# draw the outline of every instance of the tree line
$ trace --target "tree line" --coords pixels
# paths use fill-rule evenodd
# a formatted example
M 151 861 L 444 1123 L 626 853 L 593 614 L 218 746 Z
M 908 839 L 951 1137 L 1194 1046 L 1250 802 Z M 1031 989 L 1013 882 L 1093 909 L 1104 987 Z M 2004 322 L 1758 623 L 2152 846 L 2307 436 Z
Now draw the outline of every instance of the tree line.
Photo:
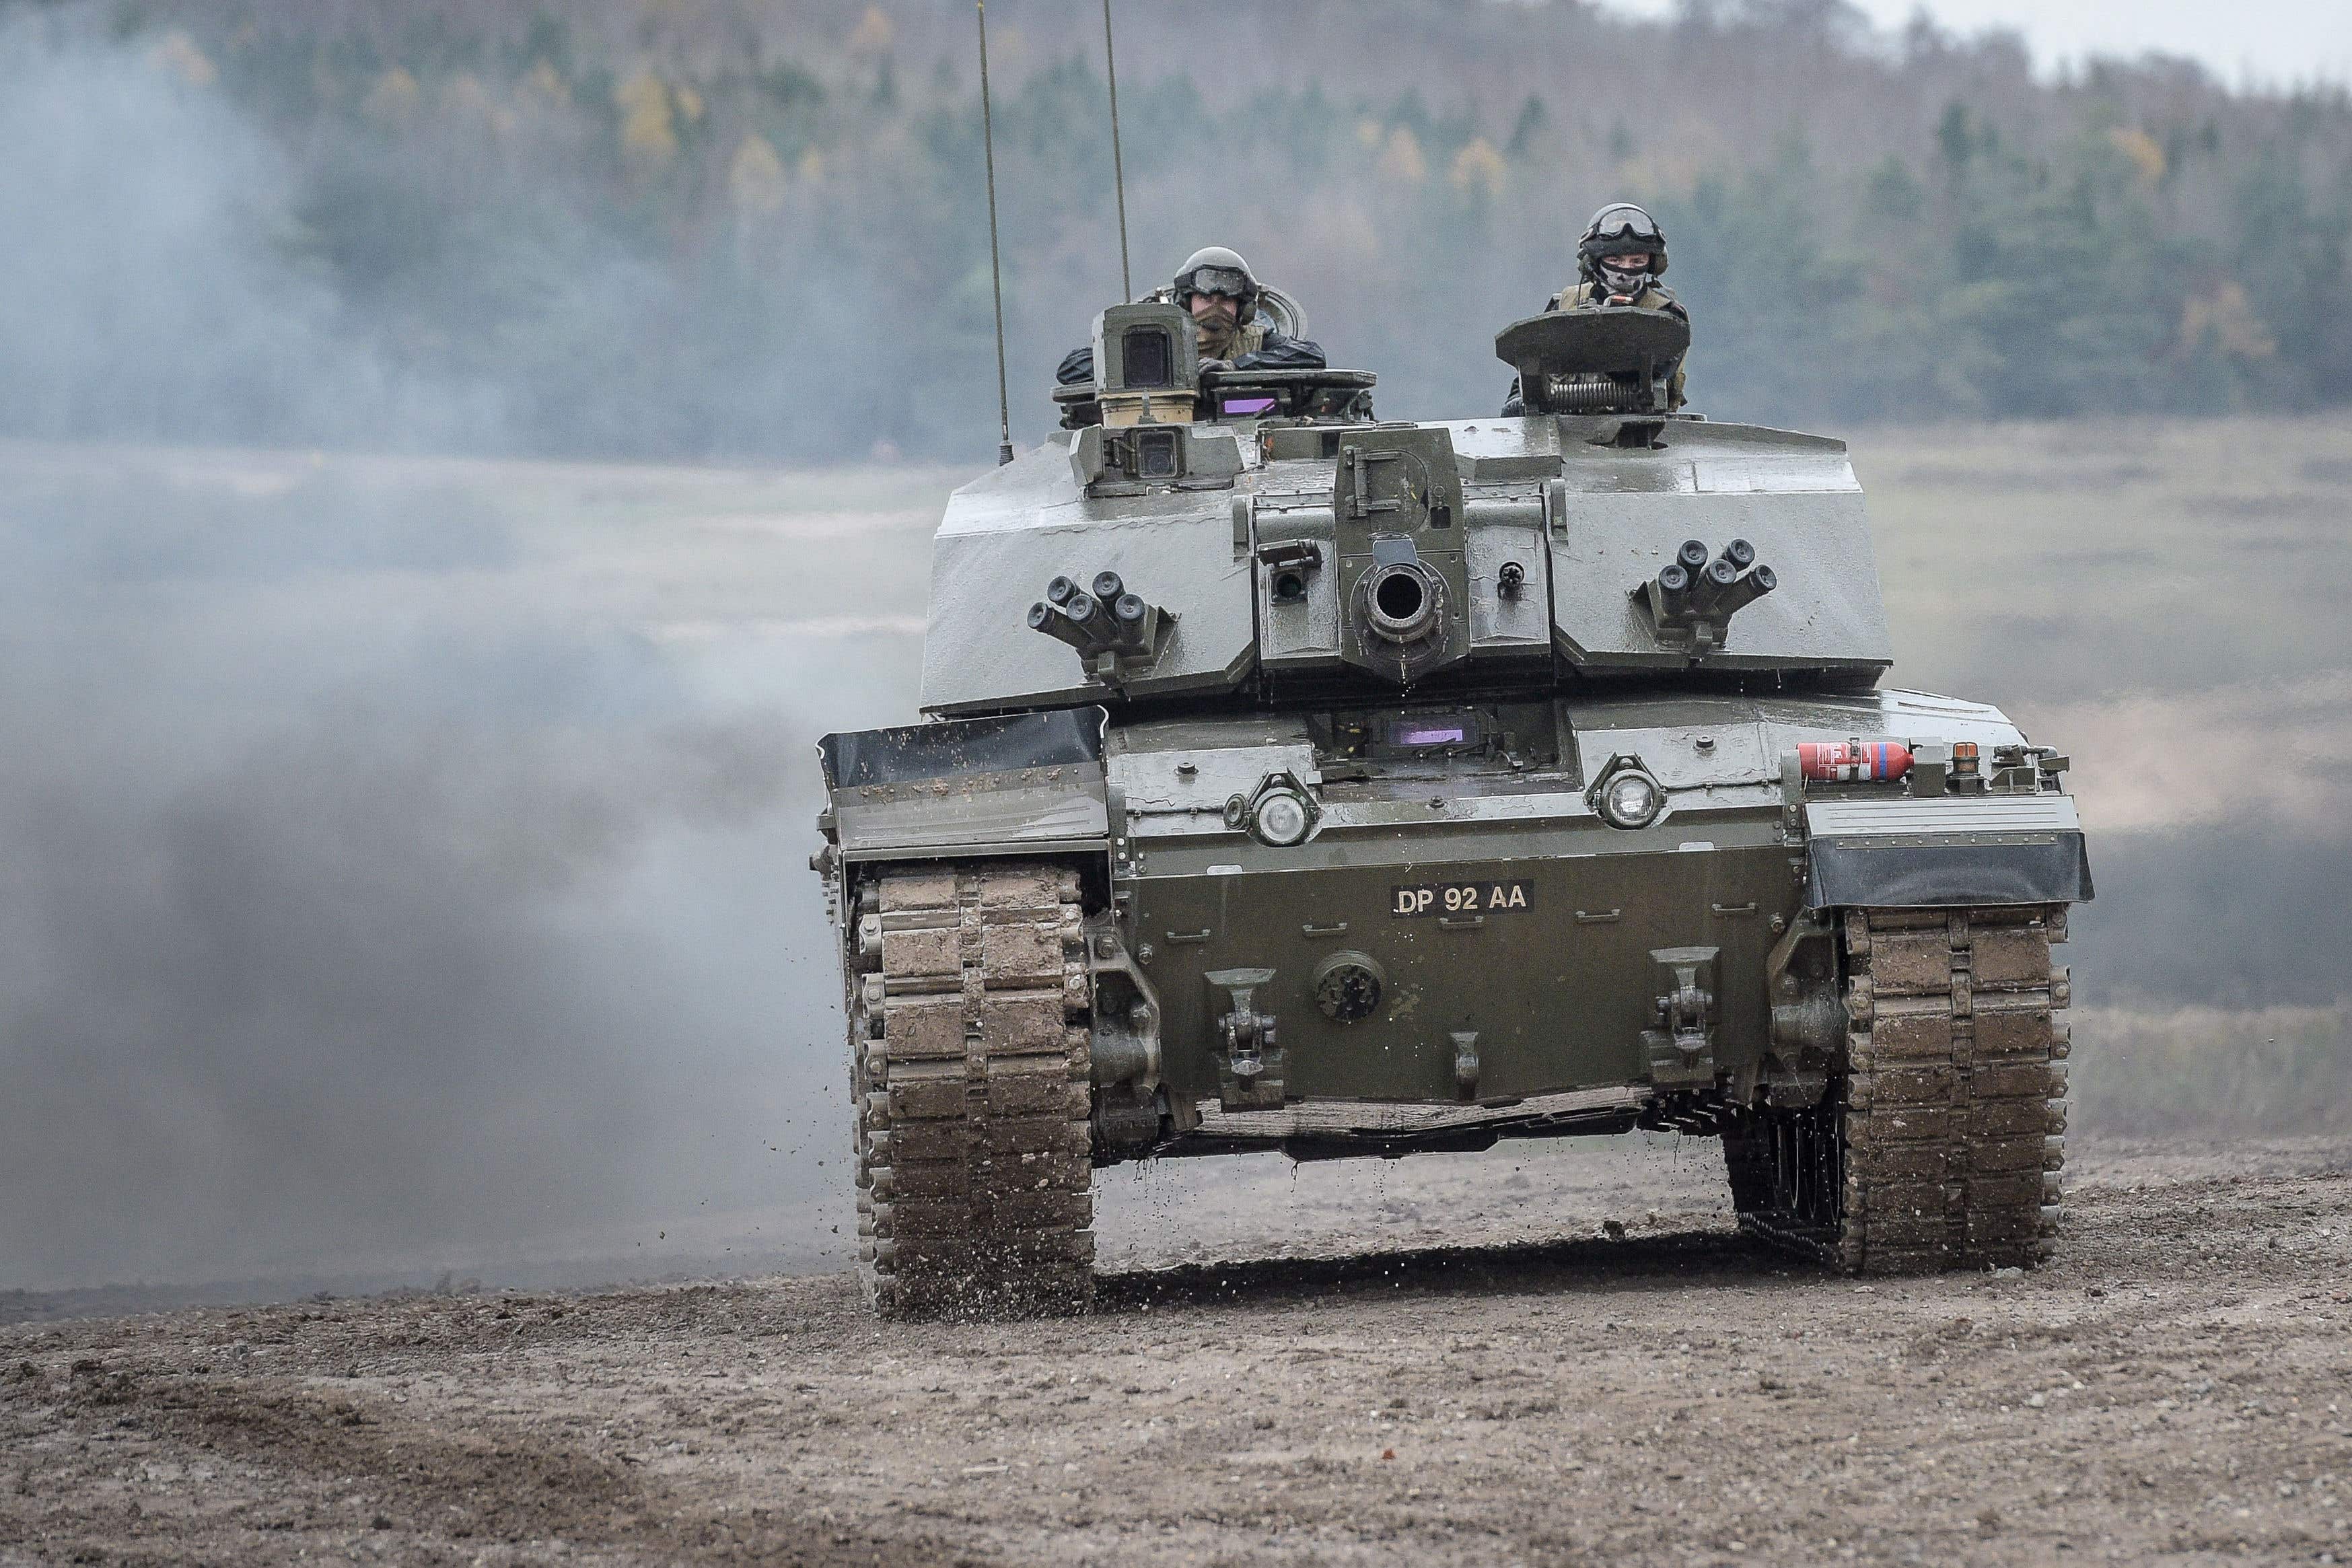
M 1231 243 L 1305 305 L 1334 362 L 1380 372 L 1384 416 L 1472 416 L 1494 411 L 1509 374 L 1491 355 L 1492 333 L 1570 279 L 1577 230 L 1605 200 L 1643 201 L 1665 225 L 1673 285 L 1694 315 L 1693 405 L 1711 415 L 1792 424 L 2315 407 L 2352 399 L 2352 105 L 2341 86 L 2236 91 L 2179 60 L 2105 61 L 2050 79 L 2012 37 L 1873 32 L 1836 0 L 1722 0 L 1645 24 L 1573 0 L 1287 0 L 1281 6 L 1170 7 L 1118 5 L 1126 193 L 1139 290 L 1200 243 Z M 992 322 L 971 10 L 964 0 L 587 0 L 488 8 L 461 0 L 209 0 L 97 5 L 0 5 L 42 48 L 105 47 L 261 139 L 274 171 L 236 213 L 266 259 L 314 291 L 338 341 L 362 342 L 388 377 L 457 390 L 487 414 L 449 437 L 538 452 L 823 459 L 876 452 L 968 460 L 993 445 Z M 997 0 L 989 12 L 1015 436 L 1043 435 L 1051 365 L 1121 288 L 1098 8 L 1075 0 Z M 173 400 L 90 397 L 70 405 L 0 398 L 0 422 L 43 434 L 62 420 L 172 436 Z M 303 438 L 299 407 L 258 415 L 247 438 Z

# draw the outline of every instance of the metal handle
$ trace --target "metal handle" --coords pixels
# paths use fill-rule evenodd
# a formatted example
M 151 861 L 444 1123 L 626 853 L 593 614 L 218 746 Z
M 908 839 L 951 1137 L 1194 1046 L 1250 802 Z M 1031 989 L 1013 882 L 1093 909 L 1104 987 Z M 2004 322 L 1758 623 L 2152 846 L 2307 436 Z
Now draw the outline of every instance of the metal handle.
M 1728 906 L 1719 903 L 1711 904 L 1712 912 L 1717 917 L 1730 917 L 1754 914 L 1758 909 L 1758 903 L 1751 901 L 1741 905 Z
M 1171 931 L 1166 934 L 1166 941 L 1171 945 L 1199 944 L 1208 942 L 1213 932 L 1209 928 L 1195 932 L 1180 932 Z
M 1546 483 L 1543 492 L 1543 508 L 1548 526 L 1552 533 L 1564 536 L 1567 532 L 1568 510 L 1568 486 L 1565 478 L 1555 478 Z
M 1588 924 L 1611 923 L 1622 919 L 1622 909 L 1612 909 L 1597 913 L 1580 910 L 1575 912 L 1574 919 L 1578 923 Z
M 1438 922 L 1440 929 L 1446 931 L 1467 931 L 1480 929 L 1486 924 L 1486 917 L 1481 914 L 1465 917 L 1440 917 Z
M 1302 936 L 1312 938 L 1342 935 L 1349 931 L 1349 924 L 1343 921 L 1328 925 L 1318 925 L 1309 921 L 1301 926 Z

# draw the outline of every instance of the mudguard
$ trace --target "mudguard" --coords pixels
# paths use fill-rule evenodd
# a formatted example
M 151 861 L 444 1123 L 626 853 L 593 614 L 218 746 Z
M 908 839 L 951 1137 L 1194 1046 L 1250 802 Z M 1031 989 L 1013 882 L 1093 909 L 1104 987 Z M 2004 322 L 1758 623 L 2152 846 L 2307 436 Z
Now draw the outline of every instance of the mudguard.
M 2082 826 L 2072 796 L 2047 794 L 1936 800 L 1817 801 L 1805 806 L 1810 846 L 1807 907 L 1926 908 L 2069 903 L 2092 900 L 2094 893 Z
M 1034 853 L 1042 849 L 1100 849 L 1107 847 L 1108 821 L 1102 745 L 1108 714 L 1099 706 L 826 735 L 818 745 L 837 842 L 845 861 Z

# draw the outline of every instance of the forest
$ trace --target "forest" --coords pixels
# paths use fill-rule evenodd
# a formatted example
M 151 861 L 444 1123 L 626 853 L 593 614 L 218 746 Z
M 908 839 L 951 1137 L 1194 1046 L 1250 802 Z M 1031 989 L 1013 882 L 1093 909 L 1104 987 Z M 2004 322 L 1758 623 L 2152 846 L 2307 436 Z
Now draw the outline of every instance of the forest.
M 470 0 L 0 0 L 0 193 L 23 241 L 0 264 L 0 339 L 14 363 L 0 394 L 0 434 L 740 460 L 980 459 L 995 440 L 991 282 L 973 7 L 965 0 L 583 0 L 486 6 Z M 1301 300 L 1334 363 L 1379 372 L 1384 417 L 1491 414 L 1508 380 L 1491 337 L 1570 279 L 1576 234 L 1604 201 L 1643 201 L 1664 225 L 1674 288 L 1694 315 L 1693 405 L 1703 413 L 1794 425 L 2322 408 L 2352 396 L 2352 100 L 2342 89 L 2236 90 L 2179 59 L 2107 60 L 2053 77 L 2011 36 L 1954 37 L 1927 20 L 1878 33 L 1836 0 L 1691 0 L 1671 22 L 1640 23 L 1580 0 L 1307 0 L 1178 7 L 1114 0 L 1133 289 L 1162 283 L 1192 247 L 1223 242 Z M 1100 9 L 1094 0 L 996 0 L 987 8 L 1014 437 L 1033 442 L 1051 426 L 1050 365 L 1123 289 Z

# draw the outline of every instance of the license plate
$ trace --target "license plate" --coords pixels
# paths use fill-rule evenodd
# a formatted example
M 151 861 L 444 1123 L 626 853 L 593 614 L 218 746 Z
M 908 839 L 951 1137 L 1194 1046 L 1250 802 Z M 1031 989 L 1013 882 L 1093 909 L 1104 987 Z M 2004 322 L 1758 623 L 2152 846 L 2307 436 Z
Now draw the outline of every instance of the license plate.
M 1392 886 L 1391 916 L 1402 919 L 1526 911 L 1532 908 L 1532 884 L 1526 880 L 1482 880 Z

